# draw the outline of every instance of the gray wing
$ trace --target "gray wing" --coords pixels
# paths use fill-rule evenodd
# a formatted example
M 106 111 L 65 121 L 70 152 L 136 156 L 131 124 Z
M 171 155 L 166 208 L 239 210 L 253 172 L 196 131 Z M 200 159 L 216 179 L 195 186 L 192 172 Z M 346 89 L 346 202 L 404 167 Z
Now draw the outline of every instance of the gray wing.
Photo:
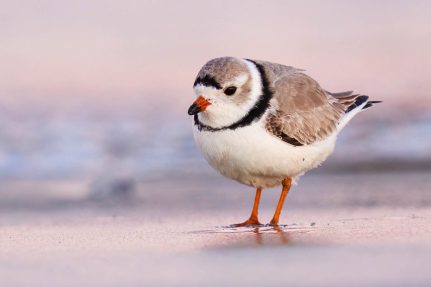
M 268 80 L 272 87 L 274 94 L 271 105 L 275 108 L 268 116 L 266 126 L 267 130 L 276 136 L 289 143 L 297 146 L 310 144 L 316 141 L 324 139 L 334 132 L 337 124 L 347 109 L 355 100 L 356 96 L 351 93 L 345 93 L 338 98 L 324 91 L 315 80 L 305 74 L 301 70 L 291 67 L 260 61 L 256 61 L 264 67 Z

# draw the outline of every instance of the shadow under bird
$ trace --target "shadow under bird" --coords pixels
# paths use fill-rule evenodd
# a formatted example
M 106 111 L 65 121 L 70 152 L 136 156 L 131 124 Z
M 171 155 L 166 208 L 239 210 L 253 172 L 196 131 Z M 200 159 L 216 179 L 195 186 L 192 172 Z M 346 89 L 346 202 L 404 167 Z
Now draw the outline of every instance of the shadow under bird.
M 223 175 L 246 185 L 256 188 L 254 205 L 249 219 L 233 226 L 261 225 L 258 219 L 258 209 L 262 189 L 282 185 L 281 196 L 270 224 L 277 225 L 286 196 L 292 185 L 301 175 L 318 166 L 333 152 L 337 135 L 355 115 L 379 101 L 370 101 L 368 96 L 355 94 L 351 91 L 338 93 L 331 93 L 321 88 L 319 84 L 300 69 L 271 62 L 230 57 L 223 57 L 210 60 L 204 65 L 199 72 L 193 86 L 195 92 L 198 97 L 188 110 L 188 114 L 194 116 L 193 134 L 196 143 L 208 163 Z

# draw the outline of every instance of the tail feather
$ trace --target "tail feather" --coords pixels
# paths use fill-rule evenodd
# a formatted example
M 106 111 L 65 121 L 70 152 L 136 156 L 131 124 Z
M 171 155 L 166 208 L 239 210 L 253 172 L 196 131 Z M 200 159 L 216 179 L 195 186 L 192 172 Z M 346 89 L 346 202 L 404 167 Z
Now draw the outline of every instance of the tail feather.
M 361 108 L 364 109 L 374 106 L 372 105 L 383 102 L 381 101 L 368 101 L 369 97 L 365 95 L 362 95 L 354 94 L 353 91 L 349 91 L 333 93 L 334 92 L 325 91 L 327 94 L 333 97 L 340 103 L 346 106 L 347 106 L 345 114 L 351 111 L 365 102 L 368 102 Z
M 348 107 L 346 111 L 347 114 L 349 112 L 361 105 L 368 101 L 369 97 L 365 95 L 360 95 L 355 98 L 355 102 L 349 106 Z
M 373 106 L 375 104 L 383 102 L 381 101 L 368 101 L 367 104 L 361 109 L 365 109 Z
M 341 103 L 345 108 L 345 113 L 338 123 L 337 128 L 339 131 L 344 128 L 347 123 L 355 116 L 364 109 L 368 108 L 382 101 L 369 101 L 369 97 L 365 95 L 358 95 L 360 94 L 353 95 L 349 95 L 348 96 L 346 92 L 343 96 L 335 97 L 340 105 Z

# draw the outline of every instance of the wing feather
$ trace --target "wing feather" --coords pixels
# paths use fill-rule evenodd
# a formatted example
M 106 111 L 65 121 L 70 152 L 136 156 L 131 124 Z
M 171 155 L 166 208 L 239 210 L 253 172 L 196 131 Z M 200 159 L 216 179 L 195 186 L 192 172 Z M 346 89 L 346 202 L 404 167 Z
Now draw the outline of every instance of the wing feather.
M 334 132 L 341 117 L 345 114 L 346 108 L 355 101 L 355 96 L 350 92 L 335 94 L 332 95 L 321 88 L 315 80 L 303 73 L 303 71 L 292 67 L 280 65 L 262 61 L 256 61 L 265 67 L 265 71 L 270 82 L 274 93 L 273 105 L 276 109 L 268 115 L 266 126 L 267 130 L 283 140 L 295 145 L 307 145 L 319 140 L 323 140 Z M 335 95 L 340 97 L 336 98 Z

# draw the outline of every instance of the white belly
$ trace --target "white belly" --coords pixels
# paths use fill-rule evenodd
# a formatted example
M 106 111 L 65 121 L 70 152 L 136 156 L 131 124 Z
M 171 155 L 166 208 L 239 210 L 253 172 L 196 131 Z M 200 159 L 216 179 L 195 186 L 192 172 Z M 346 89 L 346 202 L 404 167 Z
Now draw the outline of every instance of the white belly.
M 213 132 L 205 131 L 199 131 L 195 125 L 193 128 L 194 138 L 205 158 L 211 166 L 225 176 L 250 186 L 265 188 L 279 185 L 284 178 L 289 177 L 297 177 L 309 170 L 317 166 L 327 158 L 332 152 L 335 145 L 336 133 L 326 139 L 306 146 L 294 146 L 286 143 L 267 132 L 260 121 L 249 126 L 236 129 L 237 130 L 226 130 Z

